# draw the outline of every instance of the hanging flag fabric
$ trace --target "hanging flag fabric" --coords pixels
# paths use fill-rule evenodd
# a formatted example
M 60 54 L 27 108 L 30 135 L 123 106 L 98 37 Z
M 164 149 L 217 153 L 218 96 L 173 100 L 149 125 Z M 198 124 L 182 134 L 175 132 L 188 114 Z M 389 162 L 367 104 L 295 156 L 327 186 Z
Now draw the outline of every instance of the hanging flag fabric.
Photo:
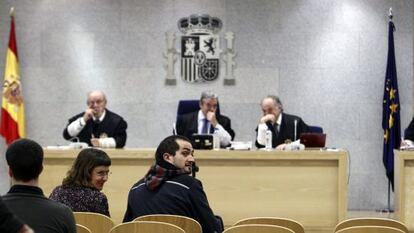
M 393 34 L 395 29 L 393 22 L 389 21 L 388 53 L 387 64 L 384 87 L 383 108 L 383 117 L 382 126 L 384 131 L 383 150 L 383 162 L 386 170 L 386 174 L 393 188 L 394 180 L 394 149 L 398 149 L 400 147 L 401 139 L 400 114 L 400 107 L 398 87 L 396 66 Z
M 6 59 L 4 78 L 2 102 L 0 134 L 4 137 L 7 144 L 11 144 L 14 140 L 25 137 L 24 101 L 23 100 L 22 89 L 19 72 L 19 68 L 17 47 L 15 31 L 14 18 L 11 13 L 11 24 L 9 42 Z

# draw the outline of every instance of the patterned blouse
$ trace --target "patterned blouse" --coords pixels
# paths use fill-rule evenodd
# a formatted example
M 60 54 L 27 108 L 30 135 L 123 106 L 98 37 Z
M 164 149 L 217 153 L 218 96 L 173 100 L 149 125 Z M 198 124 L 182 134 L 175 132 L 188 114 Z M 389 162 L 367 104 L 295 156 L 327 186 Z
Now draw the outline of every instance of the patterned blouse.
M 65 204 L 75 212 L 91 212 L 100 213 L 106 215 L 110 218 L 107 196 L 96 189 L 91 187 L 87 187 L 71 185 L 60 185 L 55 188 L 51 193 L 49 198 L 58 202 Z

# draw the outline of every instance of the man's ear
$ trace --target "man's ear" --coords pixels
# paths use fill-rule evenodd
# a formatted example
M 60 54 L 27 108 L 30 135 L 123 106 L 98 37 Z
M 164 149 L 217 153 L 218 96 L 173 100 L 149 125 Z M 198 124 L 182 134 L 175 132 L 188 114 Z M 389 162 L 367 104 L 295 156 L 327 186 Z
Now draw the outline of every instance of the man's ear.
M 174 157 L 172 155 L 168 153 L 164 153 L 163 155 L 163 159 L 168 162 L 172 163 L 173 161 L 174 160 L 170 157 Z
M 43 165 L 42 165 L 40 169 L 39 175 L 40 174 L 41 174 L 44 168 Z
M 10 177 L 13 177 L 13 173 L 9 165 L 8 173 Z

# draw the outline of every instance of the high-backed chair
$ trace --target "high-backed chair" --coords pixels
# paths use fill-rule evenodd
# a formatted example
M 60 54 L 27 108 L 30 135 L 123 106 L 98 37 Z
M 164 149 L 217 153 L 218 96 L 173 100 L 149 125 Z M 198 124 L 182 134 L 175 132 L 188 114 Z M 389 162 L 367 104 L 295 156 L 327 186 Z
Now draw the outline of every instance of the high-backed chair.
M 86 227 L 82 225 L 78 224 L 76 224 L 76 232 L 79 233 L 91 233 L 91 231 Z
M 323 128 L 319 126 L 315 126 L 309 125 L 308 128 L 309 126 L 309 131 L 312 133 L 323 133 Z
M 200 109 L 199 102 L 200 104 L 200 100 L 196 100 L 192 99 L 194 100 L 180 100 L 178 104 L 177 111 L 177 117 L 191 112 L 197 111 Z M 219 104 L 218 102 L 216 113 L 219 114 L 220 114 L 220 109 Z
M 338 231 L 335 232 L 337 233 L 405 233 L 402 230 L 395 228 L 383 226 L 353 226 L 355 227 L 350 227 L 342 229 Z
M 184 216 L 175 215 L 159 214 L 155 214 L 153 215 L 147 215 L 138 217 L 133 221 L 152 221 L 169 223 L 177 226 L 181 228 L 187 233 L 202 233 L 202 228 L 200 224 L 195 220 L 191 218 Z
M 284 227 L 289 229 L 296 233 L 304 233 L 304 227 L 298 222 L 294 220 L 285 218 L 271 217 L 251 217 L 253 218 L 248 218 L 240 220 L 233 225 L 235 226 L 239 225 L 254 224 L 258 224 L 275 225 Z
M 109 232 L 110 229 L 115 226 L 115 225 L 112 219 L 105 215 L 97 213 L 87 212 L 74 212 L 74 215 L 76 223 L 87 227 L 91 232 L 92 233 L 105 233 Z
M 293 231 L 287 228 L 279 226 L 274 225 L 258 224 L 249 224 L 245 225 L 241 225 L 235 226 L 230 227 L 223 231 L 223 233 L 294 233 Z
M 396 228 L 401 230 L 406 233 L 408 233 L 409 232 L 406 226 L 401 222 L 392 219 L 380 218 L 351 218 L 353 219 L 348 219 L 341 222 L 337 224 L 335 228 L 335 232 L 346 228 L 358 226 L 382 226 Z
M 110 230 L 110 233 L 185 233 L 185 231 L 179 227 L 172 224 L 160 222 L 142 221 L 136 221 L 132 222 L 122 223 L 114 227 Z
M 195 99 L 191 100 L 180 100 L 178 103 L 176 121 L 174 122 L 178 122 L 181 120 L 179 120 L 183 115 L 191 112 L 198 111 L 200 108 L 200 100 L 196 100 Z M 217 107 L 216 112 L 217 115 L 220 115 L 220 110 L 219 103 L 217 103 Z M 176 133 L 174 128 L 173 131 L 174 129 L 173 133 Z
M 200 109 L 199 104 L 199 100 L 180 100 L 178 103 L 177 111 L 177 115 L 181 115 L 195 111 L 199 110 Z

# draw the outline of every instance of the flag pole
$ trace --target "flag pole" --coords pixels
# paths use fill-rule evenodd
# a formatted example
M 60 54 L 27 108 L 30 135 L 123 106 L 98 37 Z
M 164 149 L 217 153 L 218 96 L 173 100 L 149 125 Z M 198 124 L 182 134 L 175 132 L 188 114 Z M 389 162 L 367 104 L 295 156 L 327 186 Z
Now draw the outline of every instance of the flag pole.
M 390 7 L 388 12 L 389 24 L 389 30 L 393 30 L 388 32 L 389 37 L 388 46 L 387 67 L 386 76 L 384 92 L 389 91 L 388 88 L 387 90 L 390 81 L 388 75 L 389 72 L 393 73 L 390 70 L 391 65 L 389 64 L 390 62 L 390 38 L 391 32 L 392 34 L 394 30 L 394 26 L 392 21 L 393 17 L 392 8 Z M 387 166 L 384 161 L 384 164 L 386 168 L 386 172 L 388 180 L 387 204 L 387 207 L 384 209 L 380 209 L 376 212 L 387 213 L 389 214 L 394 212 L 391 208 L 391 201 L 390 203 L 391 195 L 391 190 L 392 184 L 391 179 L 388 173 L 389 172 Z M 385 140 L 387 140 L 388 138 L 388 134 L 389 122 L 388 124 L 389 118 L 386 118 L 386 122 L 384 126 L 384 105 L 383 107 L 383 129 L 385 130 L 384 135 Z M 384 103 L 386 103 L 387 104 L 386 109 L 388 109 L 389 108 L 388 97 L 385 97 L 386 94 L 384 94 Z M 386 141 L 384 141 L 384 159 L 386 150 L 389 150 L 389 145 L 387 144 L 386 146 Z M 386 115 L 390 114 L 388 113 L 390 112 L 386 111 Z M 390 139 L 392 143 L 392 139 L 391 136 Z M 394 60 L 395 62 L 395 58 L 394 56 Z M 393 41 L 393 36 L 392 39 Z M 388 92 L 387 95 L 389 94 Z
M 392 21 L 393 15 L 392 11 L 392 7 L 390 7 L 389 10 L 388 17 L 390 21 Z
M 395 211 L 391 210 L 390 196 L 391 194 L 391 182 L 389 178 L 388 181 L 388 189 L 387 206 L 387 210 L 383 212 L 389 213 L 393 213 Z M 390 22 L 392 22 L 393 17 L 392 8 L 392 7 L 389 8 L 388 17 Z
M 391 192 L 391 182 L 388 178 L 388 198 L 387 202 L 388 206 L 388 213 L 391 213 L 395 211 L 391 210 L 390 198 Z M 392 22 L 393 18 L 392 6 L 391 8 L 390 6 L 389 11 L 389 15 L 388 13 L 389 21 Z

